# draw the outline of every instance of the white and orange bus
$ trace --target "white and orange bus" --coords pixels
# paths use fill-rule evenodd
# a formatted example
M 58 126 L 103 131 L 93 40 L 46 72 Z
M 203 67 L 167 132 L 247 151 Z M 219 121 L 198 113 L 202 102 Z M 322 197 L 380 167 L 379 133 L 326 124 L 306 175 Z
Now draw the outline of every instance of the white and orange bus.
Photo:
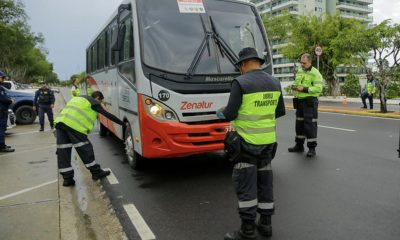
M 227 123 L 216 118 L 216 110 L 226 105 L 228 100 L 231 82 L 240 73 L 234 63 L 238 59 L 237 54 L 243 47 L 253 47 L 266 58 L 265 70 L 271 74 L 271 58 L 267 38 L 262 21 L 254 5 L 243 1 L 217 0 L 126 0 L 119 7 L 87 48 L 87 74 L 91 76 L 89 83 L 93 90 L 97 89 L 103 92 L 108 110 L 130 124 L 123 129 L 100 116 L 100 133 L 105 134 L 108 130 L 125 141 L 127 158 L 130 164 L 135 169 L 143 158 L 170 158 L 215 151 L 223 149 L 223 140 Z

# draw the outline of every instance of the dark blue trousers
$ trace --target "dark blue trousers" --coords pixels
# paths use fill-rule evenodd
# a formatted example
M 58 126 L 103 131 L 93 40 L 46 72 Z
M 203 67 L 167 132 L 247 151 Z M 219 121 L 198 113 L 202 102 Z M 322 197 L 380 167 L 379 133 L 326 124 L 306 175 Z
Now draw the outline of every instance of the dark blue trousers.
M 5 146 L 5 134 L 7 127 L 8 112 L 0 110 L 0 148 L 4 148 Z
M 370 108 L 371 109 L 373 109 L 373 94 L 369 95 L 367 94 L 369 93 L 363 92 L 361 96 L 364 109 L 365 108 L 367 108 L 366 100 L 368 97 Z
M 49 122 L 50 122 L 50 126 L 53 127 L 54 125 L 53 112 L 51 107 L 49 106 L 51 105 L 44 104 L 40 104 L 39 107 L 39 122 L 42 128 L 44 127 L 44 115 L 46 112 Z

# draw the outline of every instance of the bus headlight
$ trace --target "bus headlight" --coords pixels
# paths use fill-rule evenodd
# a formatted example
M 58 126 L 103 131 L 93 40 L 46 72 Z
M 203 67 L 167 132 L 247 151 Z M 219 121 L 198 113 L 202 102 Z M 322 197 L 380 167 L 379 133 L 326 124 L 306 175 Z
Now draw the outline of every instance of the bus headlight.
M 177 121 L 178 119 L 174 111 L 165 105 L 158 101 L 148 97 L 143 97 L 143 102 L 147 112 L 149 113 L 149 115 L 158 120 L 163 121 Z

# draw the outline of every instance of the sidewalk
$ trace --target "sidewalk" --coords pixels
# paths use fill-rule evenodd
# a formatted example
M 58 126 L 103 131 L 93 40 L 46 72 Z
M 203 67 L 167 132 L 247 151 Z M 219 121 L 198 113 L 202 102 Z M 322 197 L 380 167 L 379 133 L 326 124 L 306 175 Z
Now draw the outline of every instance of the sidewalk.
M 56 146 L 54 136 L 47 123 L 44 132 L 38 132 L 39 126 L 37 122 L 31 125 L 20 125 L 12 129 L 10 135 L 6 137 L 6 143 L 16 148 L 15 153 L 0 153 L 0 239 L 15 240 L 50 240 L 61 239 L 65 240 L 88 239 L 119 239 L 123 240 L 127 239 L 111 205 L 103 190 L 100 181 L 93 181 L 90 175 L 74 152 L 72 164 L 75 170 L 76 187 L 63 187 L 61 177 L 58 173 L 56 155 Z M 62 96 L 58 94 L 54 113 L 58 113 L 64 103 Z
M 395 118 L 400 119 L 400 109 L 399 102 L 400 104 L 400 99 L 391 99 L 387 101 L 388 113 L 381 113 L 379 105 L 380 103 L 379 99 L 374 99 L 374 110 L 365 109 L 361 109 L 362 103 L 361 98 L 348 98 L 340 96 L 335 98 L 333 97 L 319 97 L 319 105 L 318 110 L 321 112 L 330 112 L 346 114 L 355 115 L 367 116 L 378 117 Z M 286 108 L 293 109 L 292 100 L 293 96 L 284 96 Z M 367 106 L 369 103 L 367 100 Z

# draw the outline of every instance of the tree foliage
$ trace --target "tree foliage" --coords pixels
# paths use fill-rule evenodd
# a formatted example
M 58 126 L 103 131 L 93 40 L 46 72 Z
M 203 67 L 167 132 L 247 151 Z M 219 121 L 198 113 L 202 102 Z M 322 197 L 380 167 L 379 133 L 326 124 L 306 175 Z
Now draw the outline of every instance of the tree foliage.
M 375 62 L 378 72 L 377 71 L 379 85 L 379 95 L 381 103 L 380 108 L 381 112 L 387 112 L 386 98 L 386 89 L 390 84 L 392 79 L 395 78 L 396 73 L 396 69 L 400 66 L 400 24 L 391 24 L 390 20 L 385 20 L 379 24 L 367 30 L 364 36 L 365 42 L 367 44 L 368 48 L 372 50 L 373 54 L 373 58 Z M 389 60 L 393 60 L 394 64 L 391 67 Z
M 273 18 L 265 18 L 264 23 L 270 38 L 275 39 L 283 37 L 288 43 L 279 50 L 285 57 L 295 61 L 299 61 L 300 56 L 305 53 L 310 53 L 316 58 L 314 51 L 317 44 L 323 48 L 323 53 L 320 59 L 320 71 L 328 86 L 329 91 L 333 95 L 339 95 L 339 84 L 336 72 L 337 67 L 341 65 L 347 65 L 358 66 L 363 65 L 363 59 L 359 58 L 358 55 L 367 55 L 368 51 L 367 45 L 359 41 L 366 30 L 366 26 L 353 19 L 343 18 L 338 15 L 325 15 L 321 18 L 316 16 L 292 16 L 284 14 Z M 316 67 L 315 59 L 312 64 Z
M 348 97 L 359 97 L 360 93 L 360 87 L 359 78 L 356 76 L 352 74 L 348 74 L 345 79 L 345 81 L 343 87 L 343 93 Z
M 43 48 L 44 39 L 42 34 L 31 33 L 29 26 L 26 21 L 27 17 L 22 2 L 15 0 L 0 0 L 0 69 L 4 71 L 15 80 L 26 83 L 30 83 L 35 81 L 44 80 L 51 82 L 58 82 L 57 74 L 54 73 L 52 64 L 47 61 L 46 56 L 46 52 L 39 50 Z

